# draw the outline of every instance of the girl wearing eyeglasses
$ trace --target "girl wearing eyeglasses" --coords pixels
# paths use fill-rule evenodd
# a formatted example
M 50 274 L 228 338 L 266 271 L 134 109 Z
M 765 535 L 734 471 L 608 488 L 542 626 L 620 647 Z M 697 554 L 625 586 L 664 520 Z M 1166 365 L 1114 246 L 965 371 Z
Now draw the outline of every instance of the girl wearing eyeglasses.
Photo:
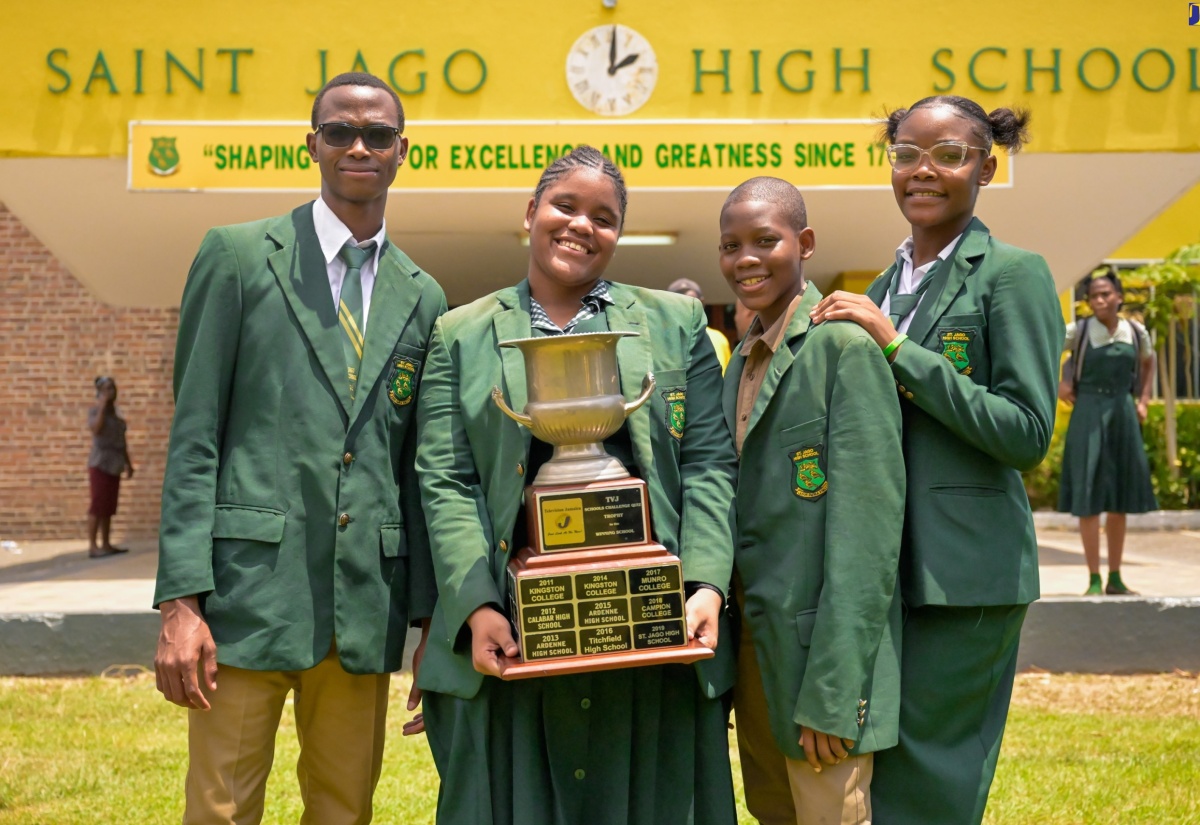
M 1053 432 L 1058 362 L 1064 327 L 1052 277 L 1042 256 L 997 241 L 974 214 L 977 197 L 996 172 L 995 144 L 1015 153 L 1027 140 L 1028 113 L 1002 108 L 986 113 L 977 103 L 958 96 L 936 96 L 891 113 L 884 124 L 893 191 L 912 233 L 897 249 L 895 262 L 861 295 L 835 291 L 812 310 L 814 321 L 851 319 L 869 332 L 888 357 L 901 398 L 908 493 L 900 575 L 905 609 L 899 746 L 876 754 L 872 793 L 876 822 L 882 825 L 963 825 L 982 821 L 1006 720 L 1022 623 L 1029 603 L 1039 596 L 1037 547 L 1030 508 L 1020 474 L 1042 462 Z

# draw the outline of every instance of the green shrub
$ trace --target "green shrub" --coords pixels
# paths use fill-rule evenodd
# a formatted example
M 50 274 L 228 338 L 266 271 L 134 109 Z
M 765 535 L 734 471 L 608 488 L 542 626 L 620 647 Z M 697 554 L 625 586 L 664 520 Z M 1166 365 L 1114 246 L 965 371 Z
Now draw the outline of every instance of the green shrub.
M 1162 509 L 1194 509 L 1200 507 L 1200 402 L 1189 402 L 1177 401 L 1177 435 L 1179 470 L 1179 479 L 1170 479 L 1165 450 L 1164 414 L 1163 405 L 1158 402 L 1150 404 L 1147 423 L 1143 429 L 1155 494 Z
M 1169 476 L 1165 451 L 1164 415 L 1162 402 L 1154 401 L 1149 405 L 1148 419 L 1142 430 L 1150 466 L 1152 484 L 1160 507 L 1167 510 L 1200 508 L 1200 402 L 1177 402 L 1180 477 L 1174 481 Z M 1025 485 L 1033 509 L 1055 509 L 1057 505 L 1064 443 L 1070 416 L 1070 408 L 1060 403 L 1051 445 L 1046 458 L 1037 468 L 1025 473 Z

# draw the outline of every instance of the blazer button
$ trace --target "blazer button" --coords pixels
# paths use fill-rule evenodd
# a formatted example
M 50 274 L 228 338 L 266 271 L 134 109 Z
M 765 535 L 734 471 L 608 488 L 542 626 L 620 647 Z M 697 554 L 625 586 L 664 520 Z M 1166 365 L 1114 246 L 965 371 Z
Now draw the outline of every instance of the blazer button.
M 914 395 L 911 391 L 907 391 L 909 392 L 905 392 L 905 397 L 910 400 L 913 399 Z
M 525 470 L 523 463 L 518 462 L 516 469 L 518 476 L 524 476 Z
M 897 384 L 900 393 L 902 393 L 902 394 L 906 392 L 906 388 L 898 383 Z
M 343 464 L 346 466 L 348 466 L 353 462 L 354 458 L 353 454 L 347 451 L 342 458 Z
M 505 540 L 501 540 L 498 544 L 498 551 L 502 553 L 507 552 L 508 546 Z
M 343 513 L 339 515 L 337 522 L 339 526 L 344 527 L 350 523 L 351 519 L 350 515 L 347 513 Z

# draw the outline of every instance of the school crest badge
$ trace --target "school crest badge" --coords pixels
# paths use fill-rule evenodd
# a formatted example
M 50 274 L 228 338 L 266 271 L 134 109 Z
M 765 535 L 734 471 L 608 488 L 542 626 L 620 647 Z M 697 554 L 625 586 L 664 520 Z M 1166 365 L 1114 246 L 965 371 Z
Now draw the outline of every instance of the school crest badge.
M 976 332 L 959 329 L 951 329 L 949 330 L 941 330 L 939 334 L 942 344 L 942 354 L 954 367 L 959 374 L 970 375 L 974 369 L 970 361 L 970 350 L 969 346 Z
M 177 172 L 180 161 L 179 153 L 176 147 L 176 137 L 152 137 L 152 146 L 148 158 L 151 171 L 155 174 L 161 176 L 168 176 Z
M 397 408 L 410 404 L 414 395 L 417 365 L 414 361 L 404 358 L 396 358 L 393 362 L 393 369 L 388 382 L 388 397 Z
M 825 473 L 821 466 L 823 448 L 822 444 L 798 449 L 791 456 L 794 471 L 793 484 L 793 492 L 797 497 L 808 500 L 816 500 L 823 496 L 828 490 L 828 481 Z
M 666 407 L 666 423 L 669 433 L 678 440 L 682 440 L 686 419 L 686 391 L 680 387 L 662 392 Z

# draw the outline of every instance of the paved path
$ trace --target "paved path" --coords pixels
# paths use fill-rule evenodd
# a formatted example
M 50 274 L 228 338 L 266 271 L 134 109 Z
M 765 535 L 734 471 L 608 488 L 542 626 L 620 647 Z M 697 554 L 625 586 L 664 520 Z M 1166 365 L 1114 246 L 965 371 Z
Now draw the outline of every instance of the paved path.
M 130 553 L 96 559 L 87 558 L 84 542 L 32 542 L 19 545 L 19 552 L 0 547 L 0 614 L 29 613 L 63 613 L 142 612 L 151 610 L 157 554 L 155 540 L 129 541 Z M 1127 584 L 1144 595 L 1169 597 L 1200 596 L 1200 531 L 1129 533 L 1122 575 Z M 1080 596 L 1088 582 L 1079 534 L 1062 530 L 1043 530 L 1039 534 L 1042 592 L 1045 597 Z

